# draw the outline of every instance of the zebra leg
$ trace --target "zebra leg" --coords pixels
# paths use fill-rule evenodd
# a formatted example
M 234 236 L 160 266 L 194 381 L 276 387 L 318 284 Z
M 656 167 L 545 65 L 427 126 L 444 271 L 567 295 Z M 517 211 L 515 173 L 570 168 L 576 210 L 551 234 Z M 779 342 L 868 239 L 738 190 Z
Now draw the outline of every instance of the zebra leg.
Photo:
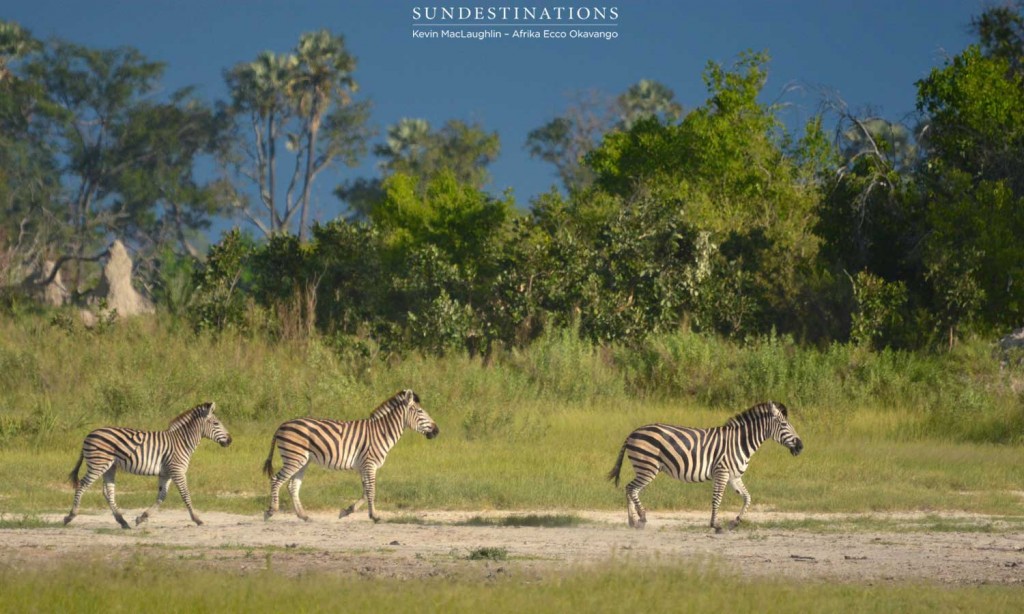
M 160 475 L 158 479 L 158 493 L 157 498 L 154 504 L 135 519 L 136 526 L 146 521 L 151 515 L 156 513 L 165 499 L 168 491 L 168 485 L 170 481 L 170 476 Z
M 628 526 L 631 528 L 635 528 L 636 524 L 636 508 L 633 502 L 628 493 L 627 493 L 626 497 L 627 505 L 627 514 Z
M 303 464 L 289 463 L 289 459 L 286 459 L 283 466 L 270 480 L 270 502 L 268 508 L 264 514 L 264 519 L 269 520 L 279 509 L 280 487 L 290 480 L 294 475 L 299 474 L 299 479 L 301 480 L 301 473 L 308 464 L 308 460 Z
M 304 466 L 294 473 L 288 486 L 289 492 L 291 496 L 295 514 L 301 519 L 307 522 L 311 520 L 305 512 L 300 499 L 299 495 L 306 466 Z
M 339 514 L 339 518 L 343 518 L 351 514 L 361 508 L 366 501 L 365 493 L 361 498 L 357 500 L 347 507 L 342 509 Z
M 712 505 L 711 526 L 717 533 L 721 533 L 723 530 L 717 519 L 718 512 L 720 507 L 726 485 L 729 481 L 729 470 L 722 467 L 714 469 L 713 478 L 713 490 Z
M 78 515 L 81 499 L 84 492 L 88 487 L 106 471 L 106 468 L 99 470 L 89 466 L 86 475 L 80 480 L 76 489 L 73 501 L 73 505 L 69 513 L 64 519 L 64 524 L 67 525 Z
M 121 511 L 116 504 L 115 483 L 116 466 L 112 466 L 103 474 L 104 480 L 104 495 L 116 520 L 123 529 L 127 529 L 132 528 L 125 520 Z
M 627 508 L 630 526 L 639 529 L 643 529 L 646 524 L 646 511 L 639 498 L 640 491 L 644 488 L 656 477 L 656 473 L 644 470 L 639 470 L 633 480 L 626 486 Z M 633 513 L 635 509 L 637 517 L 634 519 Z
M 198 527 L 204 524 L 195 513 L 187 483 L 186 477 L 184 473 L 175 473 L 170 476 L 175 484 L 184 502 L 192 520 Z
M 364 498 L 367 502 L 369 518 L 376 523 L 381 520 L 380 516 L 376 514 L 375 507 L 375 488 L 377 467 L 374 465 L 365 465 L 361 472 L 364 494 Z
M 742 481 L 741 476 L 737 476 L 730 481 L 731 485 L 736 492 L 743 497 L 744 501 L 743 505 L 735 520 L 730 523 L 729 528 L 731 529 L 735 528 L 740 524 L 742 517 L 749 507 L 751 500 L 750 495 Z
M 264 513 L 264 521 L 268 520 L 279 510 L 279 496 L 280 488 L 283 482 L 280 478 L 281 471 L 270 479 L 270 501 L 267 509 Z

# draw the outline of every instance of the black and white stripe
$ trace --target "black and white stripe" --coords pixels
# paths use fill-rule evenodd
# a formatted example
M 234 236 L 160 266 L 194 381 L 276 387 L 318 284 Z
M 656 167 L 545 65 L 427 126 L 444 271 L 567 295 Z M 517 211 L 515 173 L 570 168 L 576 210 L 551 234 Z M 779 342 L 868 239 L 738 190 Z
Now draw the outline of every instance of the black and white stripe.
M 181 495 L 192 519 L 198 525 L 203 524 L 194 511 L 186 480 L 186 474 L 192 455 L 202 438 L 210 439 L 225 447 L 231 444 L 231 435 L 214 414 L 215 404 L 208 402 L 187 410 L 172 420 L 166 431 L 146 431 L 121 427 L 106 427 L 94 430 L 85 437 L 78 461 L 69 477 L 75 489 L 75 494 L 72 509 L 64 520 L 64 524 L 70 523 L 78 513 L 83 491 L 102 475 L 104 479 L 104 494 L 114 516 L 122 528 L 130 528 L 117 505 L 115 497 L 115 475 L 118 467 L 133 474 L 158 476 L 158 495 L 155 503 L 135 519 L 136 525 L 140 524 L 159 508 L 166 496 L 169 481 L 173 480 Z M 84 459 L 88 470 L 82 479 L 78 480 L 78 471 Z
M 364 496 L 340 512 L 339 517 L 345 517 L 367 503 L 369 516 L 375 522 L 380 520 L 374 509 L 376 473 L 384 463 L 388 452 L 396 443 L 406 428 L 411 428 L 431 439 L 438 435 L 439 429 L 434 421 L 420 405 L 419 397 L 411 390 L 404 390 L 397 393 L 374 410 L 368 419 L 344 422 L 330 419 L 299 418 L 281 424 L 274 435 L 267 460 L 264 464 L 264 472 L 270 479 L 270 503 L 264 518 L 269 519 L 279 509 L 279 493 L 281 486 L 290 480 L 288 487 L 296 514 L 304 520 L 310 520 L 300 502 L 299 493 L 304 473 L 311 461 L 330 469 L 357 469 L 361 475 Z M 275 474 L 272 468 L 273 454 L 277 445 L 283 464 L 282 468 Z
M 730 528 L 737 526 L 750 504 L 751 498 L 741 479 L 754 453 L 765 440 L 771 438 L 788 448 L 795 457 L 803 450 L 803 443 L 788 421 L 788 409 L 780 403 L 768 402 L 756 405 L 732 418 L 724 426 L 706 429 L 659 424 L 652 424 L 638 428 L 628 436 L 620 451 L 615 465 L 607 477 L 618 485 L 623 458 L 627 454 L 637 476 L 625 487 L 629 526 L 641 529 L 646 525 L 646 511 L 639 499 L 639 493 L 663 470 L 673 477 L 685 482 L 701 482 L 711 479 L 713 483 L 711 526 L 719 533 L 722 529 L 716 518 L 727 483 L 744 499 L 743 507 Z

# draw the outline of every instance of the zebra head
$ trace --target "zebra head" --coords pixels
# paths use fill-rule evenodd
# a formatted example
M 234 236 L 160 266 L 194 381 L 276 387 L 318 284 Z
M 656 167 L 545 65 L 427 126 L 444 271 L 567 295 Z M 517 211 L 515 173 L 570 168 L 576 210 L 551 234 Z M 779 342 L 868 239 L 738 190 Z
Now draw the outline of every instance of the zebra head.
M 410 390 L 402 391 L 405 396 L 407 404 L 406 419 L 406 426 L 413 429 L 418 432 L 425 435 L 428 439 L 432 439 L 439 434 L 439 429 L 435 422 L 429 415 L 420 405 L 420 400 L 417 394 Z
M 202 427 L 202 437 L 215 441 L 222 447 L 228 447 L 232 442 L 232 438 L 228 431 L 221 421 L 214 414 L 215 406 L 215 402 L 207 402 L 200 406 L 199 410 L 200 414 L 204 419 Z
M 796 431 L 788 421 L 788 409 L 781 403 L 771 402 L 771 413 L 772 417 L 771 434 L 772 438 L 779 443 L 788 448 L 793 456 L 799 455 L 803 449 L 803 443 Z

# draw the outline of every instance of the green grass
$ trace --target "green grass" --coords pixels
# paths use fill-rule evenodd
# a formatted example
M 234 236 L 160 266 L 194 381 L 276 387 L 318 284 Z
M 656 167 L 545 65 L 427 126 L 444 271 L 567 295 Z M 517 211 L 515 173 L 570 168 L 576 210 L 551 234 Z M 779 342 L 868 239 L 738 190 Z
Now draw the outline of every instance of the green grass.
M 455 524 L 462 526 L 490 526 L 561 528 L 578 526 L 585 521 L 578 516 L 569 514 L 518 514 L 495 518 L 476 516 Z
M 213 399 L 235 442 L 226 450 L 204 441 L 193 458 L 188 477 L 196 508 L 258 515 L 266 505 L 268 482 L 260 472 L 274 429 L 283 420 L 304 415 L 359 419 L 398 389 L 413 387 L 442 430 L 434 441 L 408 432 L 390 454 L 378 477 L 378 508 L 386 519 L 399 519 L 418 509 L 545 511 L 624 508 L 624 493 L 604 480 L 626 435 L 638 425 L 659 421 L 698 426 L 716 426 L 756 401 L 770 397 L 786 402 L 807 448 L 797 459 L 770 441 L 755 455 L 744 479 L 753 498 L 752 522 L 760 509 L 800 512 L 946 511 L 1020 515 L 1021 495 L 1024 366 L 1001 368 L 986 343 L 967 343 L 951 355 L 875 353 L 847 346 L 803 350 L 785 339 L 754 340 L 745 346 L 683 333 L 652 340 L 636 348 L 594 348 L 567 335 L 549 335 L 525 352 L 498 353 L 488 365 L 466 357 L 367 359 L 333 351 L 321 341 L 279 343 L 230 335 L 196 337 L 161 319 L 131 319 L 101 333 L 65 332 L 40 317 L 0 318 L 0 504 L 8 514 L 64 513 L 73 497 L 66 479 L 88 430 L 113 423 L 161 430 L 172 416 L 202 400 Z M 313 467 L 305 475 L 302 496 L 308 510 L 334 513 L 360 497 L 359 475 Z M 710 510 L 710 484 L 683 484 L 660 476 L 643 494 L 652 515 L 669 510 Z M 118 474 L 118 503 L 131 512 L 150 506 L 156 494 L 156 479 Z M 83 499 L 84 510 L 107 513 L 100 486 L 94 485 Z M 161 514 L 184 514 L 180 498 L 172 491 Z M 728 492 L 722 507 L 727 515 L 739 509 L 740 498 Z M 628 482 L 633 472 L 626 462 L 621 478 Z M 290 510 L 289 496 L 282 491 L 282 508 Z
M 13 515 L 0 513 L 0 529 L 27 529 L 50 528 L 62 526 L 62 523 L 58 523 L 46 521 L 33 514 L 29 514 Z
M 386 518 L 403 516 L 416 509 L 521 510 L 623 509 L 624 494 L 604 479 L 624 438 L 633 427 L 663 416 L 697 424 L 714 424 L 717 418 L 705 410 L 682 411 L 662 404 L 624 404 L 619 412 L 572 406 L 552 407 L 547 429 L 529 443 L 492 438 L 481 441 L 445 431 L 444 411 L 434 411 L 443 432 L 432 442 L 410 432 L 396 445 L 378 476 L 378 508 Z M 1020 514 L 1022 461 L 1019 447 L 927 440 L 894 443 L 852 428 L 842 436 L 812 424 L 797 424 L 807 448 L 796 458 L 771 441 L 755 454 L 745 479 L 755 504 L 772 510 L 799 512 L 956 511 L 1011 515 Z M 189 483 L 197 511 L 216 510 L 257 515 L 266 507 L 268 480 L 259 472 L 274 427 L 266 423 L 229 423 L 235 442 L 225 450 L 205 441 L 196 452 L 189 471 Z M 10 443 L 0 451 L 0 497 L 8 513 L 67 512 L 73 493 L 65 478 L 77 457 L 81 433 L 53 433 L 42 441 Z M 359 497 L 361 486 L 356 472 L 332 472 L 313 466 L 306 474 L 301 495 L 308 510 L 334 513 Z M 652 515 L 664 510 L 710 510 L 710 484 L 684 484 L 662 475 L 643 494 Z M 131 513 L 149 506 L 156 496 L 156 479 L 118 473 L 118 502 Z M 83 497 L 83 510 L 107 512 L 101 486 L 94 485 Z M 160 514 L 184 514 L 183 506 L 176 492 L 171 492 Z M 722 506 L 727 513 L 739 508 L 740 498 L 729 491 Z M 628 462 L 622 472 L 623 484 L 632 477 Z M 290 510 L 290 497 L 283 491 L 282 509 Z M 872 415 L 864 411 L 859 419 L 869 421 Z
M 481 547 L 470 551 L 466 558 L 469 560 L 485 560 L 504 561 L 509 558 L 509 553 L 507 548 L 503 547 Z
M 944 611 L 1019 612 L 1020 588 L 998 586 L 950 587 L 912 584 L 852 585 L 778 578 L 743 579 L 717 570 L 715 564 L 653 565 L 624 560 L 584 571 L 553 572 L 541 578 L 503 575 L 483 582 L 470 570 L 463 576 L 422 579 L 365 579 L 312 570 L 287 579 L 269 570 L 242 574 L 214 569 L 199 569 L 190 561 L 160 561 L 137 557 L 126 564 L 111 564 L 103 562 L 64 564 L 52 569 L 22 570 L 0 565 L 0 611 L 11 613 L 53 611 L 100 612 L 136 612 L 142 607 L 149 612 L 237 612 L 404 611 L 485 612 L 618 612 L 627 604 L 652 612 L 756 611 L 761 612 L 929 612 Z
M 384 522 L 392 524 L 401 524 L 424 525 L 429 524 L 426 520 L 418 516 L 411 514 L 402 514 L 404 515 L 392 516 L 384 519 Z

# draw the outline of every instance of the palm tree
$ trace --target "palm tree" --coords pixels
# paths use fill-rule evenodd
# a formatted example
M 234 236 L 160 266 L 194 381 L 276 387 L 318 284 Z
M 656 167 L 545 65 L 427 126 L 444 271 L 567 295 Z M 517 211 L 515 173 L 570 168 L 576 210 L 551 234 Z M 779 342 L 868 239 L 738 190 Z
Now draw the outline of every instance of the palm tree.
M 9 65 L 11 61 L 24 57 L 41 48 L 41 43 L 32 37 L 30 33 L 15 22 L 0 20 L 0 82 L 4 81 L 10 74 Z
M 682 106 L 675 99 L 674 92 L 669 88 L 660 82 L 646 79 L 642 79 L 617 98 L 616 103 L 619 109 L 620 121 L 620 127 L 627 131 L 637 120 L 648 117 L 656 117 L 667 123 L 677 121 L 682 115 Z
M 305 124 L 306 138 L 305 170 L 302 194 L 299 201 L 301 209 L 299 235 L 299 241 L 303 240 L 308 220 L 310 189 L 315 175 L 328 160 L 316 158 L 316 145 L 324 117 L 333 104 L 343 108 L 351 103 L 351 94 L 357 91 L 358 87 L 352 76 L 357 61 L 346 51 L 343 37 L 332 35 L 326 29 L 301 35 L 296 55 L 297 65 L 290 84 L 290 93 Z
M 249 112 L 255 141 L 255 149 L 252 153 L 257 161 L 255 175 L 249 177 L 257 183 L 261 200 L 270 220 L 270 227 L 266 226 L 258 217 L 250 215 L 250 220 L 260 228 L 267 236 L 285 231 L 292 213 L 287 206 L 283 212 L 279 212 L 276 205 L 276 145 L 281 126 L 286 119 L 290 104 L 289 93 L 298 61 L 293 55 L 278 55 L 268 50 L 260 53 L 255 61 L 240 64 L 227 74 L 227 79 L 232 95 L 233 106 L 236 111 Z

